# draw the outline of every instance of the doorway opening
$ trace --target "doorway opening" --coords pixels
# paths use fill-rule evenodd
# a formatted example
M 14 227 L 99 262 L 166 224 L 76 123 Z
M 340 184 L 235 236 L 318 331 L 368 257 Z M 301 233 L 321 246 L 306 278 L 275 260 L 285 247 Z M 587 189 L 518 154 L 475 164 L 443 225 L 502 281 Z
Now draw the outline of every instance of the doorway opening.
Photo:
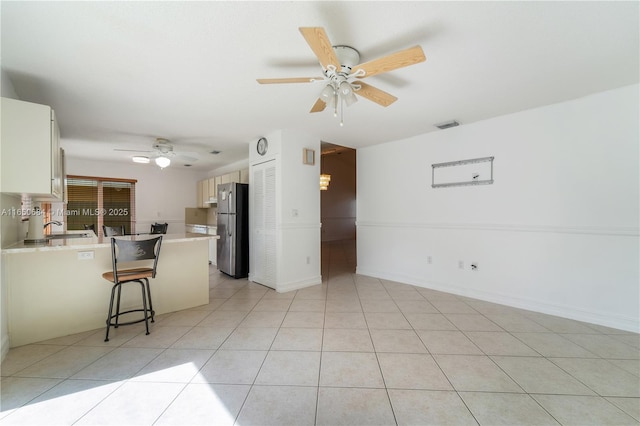
M 338 271 L 327 271 L 329 264 L 335 265 L 340 264 L 342 273 L 346 272 L 355 273 L 356 261 L 356 150 L 354 149 L 325 142 L 321 142 L 321 148 L 320 171 L 321 175 L 330 175 L 330 180 L 326 190 L 321 190 L 321 243 L 322 249 L 321 254 L 322 276 L 327 277 Z

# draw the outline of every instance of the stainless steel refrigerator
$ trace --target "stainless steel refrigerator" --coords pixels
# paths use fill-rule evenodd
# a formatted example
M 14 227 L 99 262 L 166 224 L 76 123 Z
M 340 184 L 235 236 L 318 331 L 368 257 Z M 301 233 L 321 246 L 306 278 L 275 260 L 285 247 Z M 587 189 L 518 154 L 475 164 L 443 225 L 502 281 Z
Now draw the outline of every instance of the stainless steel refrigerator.
M 248 217 L 249 213 L 248 204 L 248 184 L 234 183 L 218 184 L 217 213 L 217 235 L 221 238 L 217 239 L 217 266 L 220 271 L 235 278 L 243 278 L 248 276 L 249 264 L 249 242 Z

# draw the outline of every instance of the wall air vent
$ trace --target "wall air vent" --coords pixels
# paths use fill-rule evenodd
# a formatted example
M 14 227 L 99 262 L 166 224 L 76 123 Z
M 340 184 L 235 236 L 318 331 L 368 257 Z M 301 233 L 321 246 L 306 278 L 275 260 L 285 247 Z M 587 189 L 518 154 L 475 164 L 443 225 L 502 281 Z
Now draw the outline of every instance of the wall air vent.
M 217 150 L 212 150 L 211 152 L 210 150 L 210 154 L 217 155 L 221 153 L 221 151 Z
M 450 121 L 444 122 L 436 124 L 434 126 L 440 129 L 447 129 L 453 127 L 459 126 L 461 124 L 460 123 L 454 120 L 452 120 Z

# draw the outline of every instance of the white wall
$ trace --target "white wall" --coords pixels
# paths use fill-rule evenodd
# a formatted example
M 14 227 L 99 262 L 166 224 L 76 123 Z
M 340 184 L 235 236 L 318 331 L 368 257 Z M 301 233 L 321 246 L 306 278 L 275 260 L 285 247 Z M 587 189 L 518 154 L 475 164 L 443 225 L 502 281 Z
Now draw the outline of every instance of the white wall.
M 319 161 L 312 165 L 303 164 L 303 148 L 314 149 L 317 156 L 320 151 L 320 138 L 300 131 L 286 129 L 272 132 L 266 135 L 269 142 L 267 154 L 263 157 L 257 154 L 254 143 L 249 146 L 249 161 L 251 166 L 269 160 L 276 160 L 276 210 L 277 256 L 276 291 L 281 292 L 302 288 L 321 283 L 320 262 L 320 218 Z M 253 274 L 251 270 L 248 279 L 252 279 Z M 254 241 L 250 240 L 250 246 Z
M 320 151 L 320 137 L 293 130 L 282 130 L 281 165 L 282 214 L 280 223 L 282 250 L 279 259 L 280 275 L 279 289 L 288 290 L 321 283 L 320 264 L 320 216 L 319 161 L 312 165 L 303 164 L 303 152 L 305 148 L 315 150 L 317 155 Z
M 639 256 L 639 86 L 634 85 L 575 100 L 358 150 L 357 191 L 358 273 L 399 281 L 628 330 L 640 331 Z M 494 155 L 494 185 L 444 188 L 431 188 L 431 164 Z M 478 262 L 478 270 L 472 271 L 468 265 Z
M 185 207 L 196 207 L 196 189 L 197 181 L 203 178 L 201 173 L 194 171 L 168 167 L 162 170 L 154 164 L 141 164 L 99 161 L 67 157 L 67 175 L 73 175 L 136 179 L 136 219 L 138 232 L 143 232 L 149 228 L 152 222 L 169 223 L 168 233 L 184 231 Z

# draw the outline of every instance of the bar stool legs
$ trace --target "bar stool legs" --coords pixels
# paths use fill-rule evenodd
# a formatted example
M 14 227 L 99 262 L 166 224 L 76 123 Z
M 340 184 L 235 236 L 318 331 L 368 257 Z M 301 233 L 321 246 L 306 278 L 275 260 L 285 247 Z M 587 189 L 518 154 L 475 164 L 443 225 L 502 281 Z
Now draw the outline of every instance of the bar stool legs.
M 149 280 L 145 278 L 135 280 L 120 282 L 113 285 L 111 295 L 108 314 L 106 322 L 106 329 L 105 342 L 109 342 L 109 332 L 111 327 L 117 328 L 121 325 L 128 325 L 145 321 L 146 335 L 150 335 L 149 328 L 149 319 L 154 322 L 155 313 L 153 309 Z M 121 293 L 122 285 L 128 283 L 133 283 L 135 282 L 141 285 L 141 290 L 142 302 L 143 306 L 142 309 L 133 309 L 122 312 L 120 311 Z M 143 319 L 133 320 L 121 324 L 119 316 L 133 312 L 142 312 L 144 316 Z M 114 297 L 116 300 L 116 308 L 115 312 L 113 311 Z M 149 305 L 147 308 L 147 298 L 149 301 Z

